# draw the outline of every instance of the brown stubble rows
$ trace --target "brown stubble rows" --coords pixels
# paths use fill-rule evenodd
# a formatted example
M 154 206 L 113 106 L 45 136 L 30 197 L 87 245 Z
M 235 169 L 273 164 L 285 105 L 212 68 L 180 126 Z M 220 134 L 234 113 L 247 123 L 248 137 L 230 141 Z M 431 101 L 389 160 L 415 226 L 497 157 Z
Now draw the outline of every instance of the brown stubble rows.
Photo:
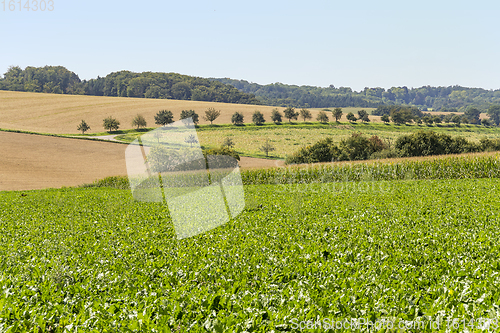
M 210 124 L 202 118 L 207 109 L 211 107 L 221 111 L 220 117 L 214 121 L 214 124 L 230 124 L 232 115 L 236 112 L 241 112 L 244 116 L 245 123 L 251 123 L 253 112 L 257 110 L 263 113 L 267 123 L 271 121 L 271 113 L 275 107 L 269 106 L 206 102 L 183 100 L 157 99 L 69 95 L 5 91 L 0 91 L 0 128 L 44 133 L 61 134 L 78 134 L 77 127 L 81 120 L 85 120 L 92 129 L 86 133 L 93 133 L 104 132 L 103 125 L 103 119 L 109 116 L 115 117 L 121 124 L 120 129 L 130 129 L 132 120 L 137 114 L 141 114 L 145 117 L 148 127 L 157 127 L 154 122 L 154 117 L 158 111 L 165 109 L 173 112 L 174 120 L 179 120 L 181 111 L 192 109 L 196 111 L 200 118 L 200 124 Z M 342 121 L 346 121 L 346 114 L 351 110 L 356 113 L 357 108 L 345 108 Z M 310 109 L 313 122 L 321 109 Z M 379 121 L 379 117 L 371 116 L 372 121 Z M 332 122 L 331 112 L 326 112 Z M 285 107 L 277 107 L 282 113 Z M 283 117 L 284 122 L 288 121 Z M 299 123 L 303 120 L 299 118 Z
M 1 152 L 0 163 L 0 191 L 21 190 L 27 190 L 76 186 L 88 183 L 111 176 L 126 176 L 125 150 L 127 145 L 116 143 L 28 134 L 5 132 L 0 131 Z M 241 157 L 240 168 L 256 168 L 281 166 L 284 162 L 255 158 Z

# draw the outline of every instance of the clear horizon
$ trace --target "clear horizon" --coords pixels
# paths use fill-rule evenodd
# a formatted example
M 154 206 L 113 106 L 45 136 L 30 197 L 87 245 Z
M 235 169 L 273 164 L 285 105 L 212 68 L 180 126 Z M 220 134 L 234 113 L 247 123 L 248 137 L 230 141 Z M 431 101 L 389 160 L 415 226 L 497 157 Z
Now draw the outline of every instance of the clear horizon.
M 415 4 L 386 1 L 374 3 L 365 0 L 348 3 L 333 1 L 312 1 L 305 4 L 295 1 L 237 3 L 226 1 L 153 2 L 109 1 L 104 4 L 93 0 L 83 3 L 61 1 L 53 1 L 53 11 L 36 12 L 17 8 L 10 12 L 7 0 L 5 11 L 0 3 L 0 28 L 4 33 L 1 40 L 0 72 L 4 73 L 10 65 L 29 66 L 61 65 L 78 74 L 81 79 L 91 79 L 121 70 L 161 72 L 171 72 L 202 77 L 241 79 L 263 85 L 277 82 L 294 85 L 349 87 L 356 91 L 369 87 L 383 87 L 459 86 L 495 90 L 500 89 L 500 47 L 498 41 L 500 3 L 482 0 L 471 3 L 463 1 L 425 1 Z

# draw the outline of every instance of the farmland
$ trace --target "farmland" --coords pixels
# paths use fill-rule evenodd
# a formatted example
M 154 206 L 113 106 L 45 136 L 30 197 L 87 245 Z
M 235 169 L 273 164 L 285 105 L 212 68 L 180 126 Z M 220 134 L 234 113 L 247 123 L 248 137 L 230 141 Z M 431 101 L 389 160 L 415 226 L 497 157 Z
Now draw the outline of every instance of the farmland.
M 331 322 L 364 318 L 374 321 L 440 321 L 443 332 L 450 317 L 477 326 L 487 319 L 492 332 L 500 328 L 499 318 L 500 226 L 500 173 L 498 152 L 379 161 L 331 163 L 312 166 L 242 170 L 246 207 L 242 214 L 223 226 L 188 239 L 177 241 L 167 205 L 136 202 L 128 189 L 124 166 L 124 144 L 15 133 L 0 132 L 4 156 L 0 162 L 0 291 L 0 331 L 19 332 L 33 331 L 230 332 L 297 331 L 296 322 L 327 319 Z M 148 122 L 160 108 L 170 108 L 175 113 L 190 108 L 189 101 L 157 100 L 0 92 L 0 98 L 11 99 L 10 108 L 1 103 L 0 127 L 75 136 L 76 125 L 82 117 L 97 124 L 88 138 L 100 133 L 103 115 L 113 114 L 124 122 L 149 105 Z M 298 121 L 294 124 L 245 126 L 203 124 L 196 129 L 202 146 L 217 147 L 225 137 L 232 137 L 237 151 L 247 156 L 263 156 L 257 149 L 267 137 L 277 149 L 273 154 L 276 159 L 329 135 L 337 142 L 357 131 L 392 141 L 398 136 L 425 128 L 478 141 L 481 137 L 499 138 L 499 129 L 472 125 L 446 126 L 329 123 L 325 125 Z M 116 137 L 126 143 L 145 132 L 125 130 Z M 122 175 L 78 188 L 44 189 L 92 182 L 97 178 Z M 240 106 L 226 104 L 221 120 L 233 111 L 241 111 Z M 268 160 L 263 166 L 273 166 L 276 161 Z M 247 106 L 249 115 L 256 106 Z M 418 331 L 437 331 L 427 327 Z
M 230 124 L 232 114 L 237 111 L 243 114 L 246 122 L 250 123 L 252 113 L 256 110 L 260 110 L 269 123 L 273 107 L 267 106 L 178 100 L 91 96 L 36 93 L 5 91 L 0 91 L 0 128 L 44 133 L 63 134 L 78 134 L 77 127 L 82 118 L 91 126 L 89 133 L 103 132 L 102 122 L 105 117 L 112 116 L 119 120 L 123 129 L 130 129 L 133 118 L 139 113 L 145 117 L 149 126 L 154 126 L 154 116 L 159 110 L 166 109 L 172 111 L 175 120 L 179 120 L 181 111 L 192 109 L 200 115 L 200 124 L 210 124 L 203 119 L 204 111 L 211 107 L 221 110 L 221 115 L 214 123 L 219 124 Z M 314 120 L 319 111 L 313 110 L 311 112 Z M 347 113 L 351 108 L 344 108 Z
M 424 129 L 432 130 L 436 132 L 462 136 L 474 142 L 478 142 L 482 137 L 493 138 L 500 138 L 500 129 L 473 125 L 463 125 L 459 127 L 443 125 L 438 126 L 412 125 L 399 126 L 391 124 L 376 123 L 352 124 L 347 123 L 335 124 L 301 123 L 291 124 L 285 123 L 281 125 L 272 124 L 260 126 L 251 125 L 243 126 L 200 126 L 197 130 L 198 137 L 201 145 L 208 147 L 216 147 L 220 145 L 225 137 L 229 137 L 234 141 L 236 150 L 244 156 L 261 157 L 266 157 L 259 149 L 268 138 L 276 149 L 270 154 L 276 158 L 283 158 L 296 151 L 302 146 L 313 144 L 319 140 L 330 136 L 335 144 L 347 138 L 353 133 L 362 133 L 368 136 L 376 135 L 392 143 L 400 136 L 410 132 L 414 132 Z M 131 131 L 125 134 L 117 136 L 116 139 L 126 142 L 131 142 L 144 132 Z
M 127 146 L 123 144 L 47 136 L 35 135 L 20 133 L 12 133 L 0 131 L 0 141 L 2 145 L 2 156 L 0 160 L 0 191 L 11 190 L 28 190 L 33 189 L 56 188 L 66 186 L 75 186 L 111 176 L 126 176 L 125 157 L 125 150 Z M 278 161 L 242 157 L 239 164 L 243 168 L 268 167 L 274 167 Z
M 241 215 L 220 228 L 182 241 L 176 241 L 167 208 L 159 204 L 135 202 L 127 190 L 95 188 L 0 192 L 0 222 L 2 230 L 0 248 L 0 329 L 15 332 L 32 331 L 37 327 L 45 331 L 81 330 L 88 331 L 250 331 L 293 330 L 293 322 L 323 318 L 335 320 L 358 318 L 401 320 L 451 318 L 467 319 L 498 318 L 499 280 L 500 263 L 498 241 L 500 231 L 499 180 L 486 178 L 478 180 L 418 180 L 351 182 L 297 185 L 292 192 L 273 185 L 249 185 L 245 187 L 247 207 Z

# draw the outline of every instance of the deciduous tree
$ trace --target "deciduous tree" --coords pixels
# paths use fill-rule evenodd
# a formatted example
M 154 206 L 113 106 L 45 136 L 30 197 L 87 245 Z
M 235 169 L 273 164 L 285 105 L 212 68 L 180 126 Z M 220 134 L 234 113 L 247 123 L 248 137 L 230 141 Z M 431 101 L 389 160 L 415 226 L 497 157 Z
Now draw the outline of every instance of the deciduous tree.
M 303 108 L 300 111 L 300 115 L 303 119 L 304 121 L 308 120 L 312 118 L 311 112 L 307 109 Z
M 349 112 L 346 117 L 347 117 L 347 120 L 351 122 L 356 122 L 357 120 L 356 116 L 351 112 Z
M 259 150 L 265 153 L 267 158 L 269 156 L 269 152 L 274 151 L 275 149 L 275 147 L 271 144 L 269 139 L 267 139 L 264 145 L 259 148 Z
M 287 119 L 291 122 L 291 119 L 297 120 L 298 116 L 298 114 L 293 107 L 288 107 L 284 110 L 284 114 Z
M 497 126 L 500 124 L 500 105 L 491 105 L 488 110 L 487 113 L 487 114 L 492 122 L 493 121 Z
M 316 119 L 320 122 L 323 123 L 327 123 L 329 120 L 328 116 L 324 111 L 320 111 L 318 114 Z
M 235 112 L 232 116 L 231 118 L 231 122 L 235 125 L 242 125 L 244 122 L 244 118 L 243 114 L 239 112 Z
M 341 118 L 343 113 L 341 108 L 335 108 L 333 111 L 333 115 L 335 118 L 336 122 L 340 122 L 339 121 Z
M 211 125 L 212 124 L 214 123 L 212 122 L 220 116 L 220 110 L 216 110 L 215 108 L 211 107 L 205 111 L 205 115 L 204 118 L 206 121 L 210 121 Z
M 83 119 L 79 125 L 78 124 L 77 130 L 82 132 L 83 135 L 86 131 L 90 130 L 90 127 Z
M 184 119 L 189 118 L 191 117 L 194 124 L 197 125 L 199 122 L 199 115 L 193 110 L 182 110 L 180 116 L 181 120 Z
M 103 127 L 108 131 L 115 131 L 119 129 L 120 123 L 118 120 L 111 116 L 109 116 L 103 120 Z
M 155 124 L 163 126 L 167 125 L 174 122 L 173 119 L 173 114 L 171 111 L 167 110 L 160 110 L 155 117 Z
M 264 115 L 258 110 L 254 112 L 252 116 L 252 122 L 256 125 L 261 125 L 265 122 Z
M 147 123 L 143 115 L 137 114 L 132 121 L 132 126 L 136 126 L 137 128 L 138 129 L 142 127 L 143 128 L 147 126 Z
M 282 115 L 277 108 L 275 108 L 272 110 L 271 119 L 275 124 L 281 124 L 282 120 Z

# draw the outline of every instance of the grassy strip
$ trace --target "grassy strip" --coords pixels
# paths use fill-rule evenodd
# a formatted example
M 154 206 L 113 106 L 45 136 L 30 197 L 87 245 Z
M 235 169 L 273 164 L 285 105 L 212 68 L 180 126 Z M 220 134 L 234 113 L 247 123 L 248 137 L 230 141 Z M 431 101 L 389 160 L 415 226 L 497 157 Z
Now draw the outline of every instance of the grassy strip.
M 85 140 L 97 141 L 106 142 L 110 142 L 120 144 L 129 144 L 125 142 L 115 141 L 91 137 L 95 135 L 84 135 L 78 134 L 80 135 L 72 134 L 59 134 L 45 133 L 28 131 L 20 130 L 4 129 L 0 128 L 0 131 L 4 132 L 17 133 L 35 135 L 46 136 L 66 138 L 72 139 Z M 114 133 L 106 133 L 106 135 L 111 135 Z

